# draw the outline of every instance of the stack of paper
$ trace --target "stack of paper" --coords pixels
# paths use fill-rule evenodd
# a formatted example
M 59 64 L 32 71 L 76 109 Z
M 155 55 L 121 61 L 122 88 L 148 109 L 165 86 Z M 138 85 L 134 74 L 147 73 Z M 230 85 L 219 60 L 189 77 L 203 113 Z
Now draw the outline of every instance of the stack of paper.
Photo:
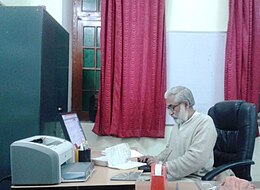
M 138 157 L 143 155 L 135 150 L 131 150 L 128 144 L 127 143 L 123 143 L 105 149 L 104 152 L 105 156 L 100 157 L 93 159 L 94 163 L 97 165 L 107 166 L 112 168 L 123 169 L 129 169 L 141 166 L 146 165 L 146 163 L 144 163 L 133 161 L 130 160 L 131 157 Z

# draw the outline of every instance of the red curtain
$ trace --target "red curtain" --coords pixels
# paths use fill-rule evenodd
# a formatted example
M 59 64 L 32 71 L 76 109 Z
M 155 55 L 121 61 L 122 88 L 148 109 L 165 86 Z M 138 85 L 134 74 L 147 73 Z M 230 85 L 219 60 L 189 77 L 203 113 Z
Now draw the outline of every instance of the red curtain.
M 226 53 L 225 68 L 225 100 L 237 99 L 241 99 L 253 103 L 258 107 L 260 84 L 260 4 L 260 0 L 230 0 L 229 5 L 229 19 L 227 35 Z M 259 134 L 257 126 L 257 134 Z
M 164 98 L 164 94 L 166 87 L 166 74 L 165 19 L 165 1 L 159 0 L 102 0 L 101 25 L 101 57 L 102 61 L 100 90 L 99 92 L 98 109 L 93 130 L 97 135 L 104 135 L 120 137 L 164 137 L 165 121 L 165 116 L 166 112 Z

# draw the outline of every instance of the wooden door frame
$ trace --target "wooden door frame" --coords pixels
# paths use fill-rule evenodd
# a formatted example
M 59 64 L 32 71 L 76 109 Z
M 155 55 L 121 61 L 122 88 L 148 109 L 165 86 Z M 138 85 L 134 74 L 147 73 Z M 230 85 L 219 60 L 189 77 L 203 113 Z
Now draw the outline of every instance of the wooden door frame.
M 83 66 L 83 55 L 82 46 L 83 36 L 83 32 L 82 28 L 84 24 L 82 25 L 81 26 L 80 22 L 96 20 L 101 20 L 101 16 L 100 13 L 92 12 L 94 13 L 80 11 L 82 10 L 82 6 L 81 4 L 82 0 L 73 0 L 73 18 L 72 39 L 72 101 L 71 110 L 77 112 L 78 116 L 79 116 L 80 120 L 89 120 L 89 113 L 83 111 L 83 105 L 82 107 L 83 99 L 82 94 L 83 74 L 82 70 Z

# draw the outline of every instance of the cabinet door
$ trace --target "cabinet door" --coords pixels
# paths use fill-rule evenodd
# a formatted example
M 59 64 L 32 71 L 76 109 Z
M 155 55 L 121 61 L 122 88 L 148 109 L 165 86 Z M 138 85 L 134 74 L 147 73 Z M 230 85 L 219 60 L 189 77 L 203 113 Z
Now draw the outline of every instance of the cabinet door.
M 39 119 L 40 101 L 40 93 L 41 51 L 41 18 L 42 12 L 36 8 L 28 7 L 0 7 L 0 61 L 0 82 L 0 139 L 1 145 L 0 150 L 1 154 L 0 159 L 0 178 L 10 174 L 10 144 L 17 140 L 32 136 L 40 133 Z M 0 183 L 0 189 L 4 189 L 1 185 Z
M 44 10 L 43 24 L 42 43 L 42 56 L 41 95 L 41 133 L 49 135 L 60 136 L 57 130 L 58 116 L 59 112 L 66 112 L 68 108 L 68 74 L 69 52 L 69 34 Z

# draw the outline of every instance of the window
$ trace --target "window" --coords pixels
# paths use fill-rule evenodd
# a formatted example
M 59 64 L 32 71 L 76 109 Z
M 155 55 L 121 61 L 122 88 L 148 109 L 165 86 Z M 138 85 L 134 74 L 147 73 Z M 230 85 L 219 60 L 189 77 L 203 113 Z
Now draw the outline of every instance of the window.
M 79 116 L 80 120 L 89 120 L 90 111 L 92 111 L 94 105 L 91 101 L 95 100 L 95 96 L 98 92 L 100 84 L 101 61 L 100 50 L 100 42 L 101 20 L 101 0 L 73 0 L 73 51 L 72 80 L 72 111 L 76 111 Z

